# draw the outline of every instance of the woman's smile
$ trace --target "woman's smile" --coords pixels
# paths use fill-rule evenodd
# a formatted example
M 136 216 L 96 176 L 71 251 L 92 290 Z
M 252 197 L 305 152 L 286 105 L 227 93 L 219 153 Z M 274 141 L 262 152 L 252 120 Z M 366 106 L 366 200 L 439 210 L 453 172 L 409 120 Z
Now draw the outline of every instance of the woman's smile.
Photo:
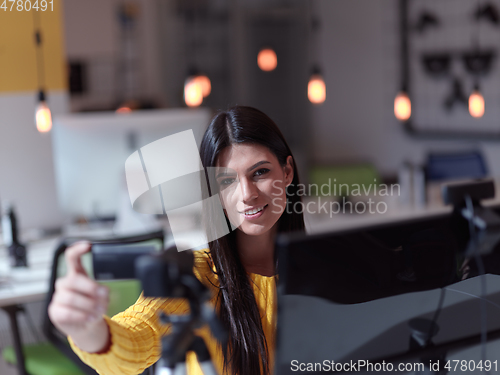
M 264 214 L 264 212 L 268 205 L 267 204 L 262 206 L 254 208 L 249 208 L 249 209 L 242 212 L 238 211 L 245 219 L 249 220 L 253 220 L 258 218 Z
M 260 235 L 267 232 L 275 225 L 284 209 L 286 201 L 286 187 L 293 177 L 292 166 L 281 166 L 276 157 L 267 147 L 256 144 L 234 144 L 224 149 L 219 156 L 218 165 L 220 171 L 217 175 L 221 200 L 227 216 L 233 225 L 248 235 Z

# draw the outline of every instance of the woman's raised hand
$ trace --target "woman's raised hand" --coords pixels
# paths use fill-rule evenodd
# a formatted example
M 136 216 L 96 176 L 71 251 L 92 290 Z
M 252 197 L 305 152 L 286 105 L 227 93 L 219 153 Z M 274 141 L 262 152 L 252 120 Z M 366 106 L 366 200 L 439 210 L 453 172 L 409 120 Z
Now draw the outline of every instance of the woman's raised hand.
M 83 350 L 90 352 L 97 352 L 106 347 L 109 339 L 109 329 L 103 318 L 108 306 L 108 289 L 89 277 L 81 264 L 81 256 L 92 248 L 89 242 L 79 242 L 66 249 L 65 254 L 68 271 L 66 275 L 56 280 L 54 294 L 48 308 L 48 313 L 52 322 L 59 330 L 72 338 L 75 344 Z

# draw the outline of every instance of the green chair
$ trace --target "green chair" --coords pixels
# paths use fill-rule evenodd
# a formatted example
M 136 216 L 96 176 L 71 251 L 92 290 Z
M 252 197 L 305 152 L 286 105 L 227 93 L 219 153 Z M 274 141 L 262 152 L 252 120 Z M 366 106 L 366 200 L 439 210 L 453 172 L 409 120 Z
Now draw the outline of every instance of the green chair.
M 97 372 L 82 362 L 72 350 L 65 336 L 55 328 L 48 316 L 48 306 L 53 296 L 56 278 L 66 275 L 66 265 L 64 255 L 66 248 L 76 241 L 69 239 L 63 241 L 58 247 L 53 257 L 49 291 L 46 299 L 43 320 L 43 333 L 49 341 L 35 344 L 24 345 L 22 349 L 24 358 L 26 372 L 31 375 L 97 375 Z M 107 315 L 112 316 L 124 310 L 135 303 L 141 292 L 140 282 L 136 280 L 121 280 L 100 282 L 110 288 L 110 298 Z M 125 246 L 144 245 L 154 245 L 159 252 L 163 247 L 164 231 L 160 231 L 139 236 L 92 241 L 96 243 L 119 243 Z M 7 363 L 17 365 L 17 360 L 14 348 L 10 346 L 2 350 L 2 356 Z M 82 264 L 89 275 L 93 277 L 91 253 L 87 253 L 82 256 Z
M 380 178 L 378 173 L 372 164 L 347 164 L 349 165 L 329 166 L 315 166 L 310 171 L 309 179 L 312 186 L 309 193 L 314 196 L 321 196 L 344 197 L 351 195 L 353 192 L 357 193 L 358 188 L 363 195 L 365 191 L 374 191 L 375 186 L 380 184 Z

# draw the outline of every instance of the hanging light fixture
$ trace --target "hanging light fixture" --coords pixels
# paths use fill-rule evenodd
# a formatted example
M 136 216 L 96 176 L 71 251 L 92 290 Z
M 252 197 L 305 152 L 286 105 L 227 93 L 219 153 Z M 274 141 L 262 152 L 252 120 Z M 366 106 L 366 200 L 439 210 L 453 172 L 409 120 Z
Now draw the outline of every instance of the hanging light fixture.
M 321 104 L 325 101 L 326 97 L 326 86 L 322 76 L 319 67 L 315 66 L 312 71 L 308 84 L 308 98 L 311 103 L 316 104 Z
M 402 89 L 397 95 L 394 101 L 394 113 L 396 118 L 400 121 L 407 121 L 411 116 L 411 101 L 406 91 Z
M 485 111 L 485 101 L 479 87 L 479 75 L 482 70 L 478 69 L 476 70 L 474 80 L 475 82 L 473 90 L 469 97 L 468 103 L 468 107 L 470 115 L 475 118 L 480 118 L 484 115 Z M 474 36 L 473 40 L 473 44 L 476 51 L 474 55 L 476 60 L 476 65 L 472 60 L 471 67 L 477 65 L 480 54 L 480 33 L 479 16 L 476 19 L 477 25 L 475 38 Z M 480 12 L 481 8 L 480 0 L 477 0 L 477 12 Z
M 325 102 L 326 98 L 326 86 L 320 67 L 316 62 L 319 57 L 318 41 L 318 37 L 317 33 L 320 28 L 320 23 L 318 17 L 315 16 L 313 2 L 309 2 L 310 26 L 310 31 L 309 35 L 310 41 L 309 45 L 310 51 L 310 55 L 313 56 L 312 67 L 308 82 L 307 91 L 308 100 L 315 105 L 319 105 Z
M 484 98 L 479 89 L 479 85 L 475 85 L 474 89 L 469 98 L 468 102 L 470 115 L 475 118 L 480 118 L 484 115 L 485 111 L 485 103 Z
M 210 95 L 211 91 L 211 82 L 207 75 L 200 73 L 202 74 L 198 74 L 191 78 L 191 79 L 201 87 L 202 93 L 203 98 L 204 98 Z
M 188 71 L 187 77 L 184 83 L 184 101 L 188 107 L 196 107 L 201 105 L 204 98 L 210 94 L 211 88 L 211 84 L 209 79 L 206 75 L 202 74 L 195 68 L 191 67 Z
M 197 107 L 201 105 L 203 101 L 203 90 L 202 86 L 199 81 L 195 80 L 190 77 L 185 81 L 184 90 L 184 100 L 187 106 L 192 107 Z
M 52 119 L 51 112 L 46 102 L 46 96 L 43 88 L 45 79 L 44 74 L 42 43 L 40 21 L 38 12 L 33 12 L 34 16 L 35 32 L 36 54 L 36 62 L 39 88 L 38 97 L 38 104 L 35 111 L 35 122 L 38 132 L 45 133 L 50 131 L 52 127 Z
M 269 72 L 274 70 L 277 67 L 278 61 L 276 53 L 272 48 L 268 47 L 263 47 L 259 52 L 257 58 L 257 63 L 259 68 L 263 71 Z
M 36 126 L 38 131 L 42 133 L 49 132 L 52 127 L 52 119 L 50 110 L 46 103 L 45 98 L 45 94 L 42 89 L 39 93 L 38 100 L 39 102 L 36 109 L 35 116 L 35 120 Z
M 410 83 L 408 51 L 409 48 L 407 38 L 403 37 L 402 36 L 400 45 L 402 57 L 402 61 L 400 73 L 400 90 L 397 94 L 394 100 L 394 114 L 397 120 L 404 122 L 408 121 L 410 119 L 412 112 L 412 105 L 409 93 L 409 85 Z M 405 35 L 409 29 L 408 23 L 406 17 L 400 17 L 400 35 Z M 422 25 L 431 25 L 436 26 L 435 19 L 431 20 L 433 16 L 424 15 L 425 20 L 424 20 Z M 399 4 L 401 14 L 407 14 L 407 2 L 401 1 Z
M 202 105 L 203 99 L 210 95 L 211 91 L 211 82 L 209 78 L 206 74 L 202 73 L 196 68 L 197 66 L 196 50 L 195 45 L 197 45 L 196 16 L 195 11 L 186 13 L 186 23 L 192 22 L 191 49 L 188 53 L 189 56 L 193 56 L 192 64 L 188 71 L 187 77 L 184 83 L 184 101 L 188 107 L 196 107 Z

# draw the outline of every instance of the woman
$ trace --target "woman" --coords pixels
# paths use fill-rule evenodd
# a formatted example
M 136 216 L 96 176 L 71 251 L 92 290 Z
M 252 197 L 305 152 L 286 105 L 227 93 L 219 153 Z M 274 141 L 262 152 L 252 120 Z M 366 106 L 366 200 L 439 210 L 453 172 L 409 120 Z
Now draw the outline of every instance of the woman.
M 276 269 L 274 243 L 276 232 L 304 231 L 303 215 L 290 210 L 300 198 L 296 191 L 299 183 L 297 170 L 290 150 L 278 128 L 268 116 L 254 108 L 238 106 L 215 115 L 203 138 L 200 151 L 202 162 L 206 170 L 216 170 L 215 176 L 209 176 L 212 195 L 218 193 L 226 217 L 235 230 L 209 243 L 209 250 L 195 252 L 195 275 L 214 291 L 213 303 L 218 310 L 220 319 L 229 332 L 227 347 L 221 348 L 207 330 L 201 330 L 199 334 L 204 337 L 217 369 L 232 374 L 271 374 L 274 349 L 276 303 L 275 297 Z M 80 243 L 67 250 L 68 275 L 58 280 L 54 297 L 49 307 L 49 315 L 56 326 L 70 337 L 70 343 L 77 354 L 87 363 L 102 373 L 137 374 L 159 359 L 159 338 L 169 331 L 160 326 L 157 317 L 158 310 L 177 314 L 189 311 L 185 301 L 145 298 L 141 296 L 135 305 L 111 319 L 102 315 L 107 309 L 107 291 L 87 277 L 79 261 L 81 255 L 90 249 L 88 243 Z M 200 370 L 191 354 L 188 358 L 188 371 L 195 374 Z

